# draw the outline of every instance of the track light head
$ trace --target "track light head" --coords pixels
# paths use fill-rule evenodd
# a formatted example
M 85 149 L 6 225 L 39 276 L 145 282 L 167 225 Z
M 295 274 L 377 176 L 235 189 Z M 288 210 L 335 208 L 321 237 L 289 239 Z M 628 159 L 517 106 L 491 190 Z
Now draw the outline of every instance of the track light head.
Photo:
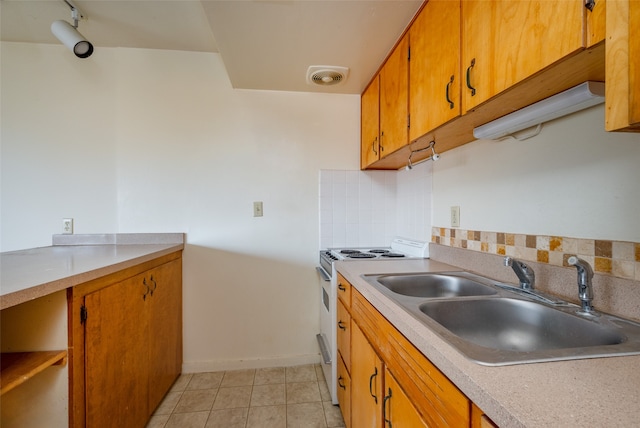
M 75 27 L 66 21 L 60 20 L 52 22 L 51 29 L 52 33 L 69 49 L 79 58 L 88 58 L 93 52 L 93 45 L 88 41 L 87 41 L 83 35 L 79 33 Z

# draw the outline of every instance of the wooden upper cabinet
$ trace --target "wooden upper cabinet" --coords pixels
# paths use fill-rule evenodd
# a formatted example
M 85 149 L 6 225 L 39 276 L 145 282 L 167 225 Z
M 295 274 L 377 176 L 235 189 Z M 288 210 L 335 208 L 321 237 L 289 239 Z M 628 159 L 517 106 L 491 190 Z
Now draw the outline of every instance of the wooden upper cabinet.
M 385 156 L 408 144 L 408 113 L 409 41 L 406 34 L 396 47 L 381 70 L 380 77 L 380 157 Z
M 583 49 L 585 37 L 583 22 L 585 14 L 583 1 L 513 0 L 464 0 L 462 4 L 462 65 L 466 81 L 463 90 L 463 113 L 470 110 L 494 96 L 576 51 Z
M 364 169 L 380 158 L 379 153 L 380 150 L 379 145 L 379 76 L 376 76 L 361 96 L 361 168 Z
M 585 7 L 584 12 L 586 16 L 586 47 L 588 48 L 605 40 L 606 30 L 606 0 L 594 0 L 591 7 L 591 10 Z
M 461 96 L 460 49 L 461 5 L 459 1 L 441 0 L 430 0 L 424 7 L 413 23 L 409 31 L 410 50 L 409 75 L 409 108 L 410 118 L 409 141 L 413 141 L 461 114 Z
M 640 66 L 637 61 L 640 56 L 640 39 L 637 35 L 640 31 L 640 2 L 636 0 L 608 0 L 606 15 L 606 68 L 607 76 L 606 85 L 605 130 L 610 131 L 640 131 Z

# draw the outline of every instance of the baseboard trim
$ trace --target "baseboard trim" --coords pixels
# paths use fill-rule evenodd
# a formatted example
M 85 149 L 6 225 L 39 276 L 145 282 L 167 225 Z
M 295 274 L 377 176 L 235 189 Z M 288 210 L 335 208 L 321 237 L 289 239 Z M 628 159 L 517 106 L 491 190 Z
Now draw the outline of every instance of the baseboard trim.
M 321 364 L 321 354 L 307 354 L 309 355 L 287 356 L 277 356 L 269 358 L 261 358 L 241 360 L 222 360 L 192 361 L 184 362 L 182 366 L 182 373 L 194 373 L 211 372 L 232 370 L 255 369 L 277 367 L 285 367 L 301 365 L 316 364 Z

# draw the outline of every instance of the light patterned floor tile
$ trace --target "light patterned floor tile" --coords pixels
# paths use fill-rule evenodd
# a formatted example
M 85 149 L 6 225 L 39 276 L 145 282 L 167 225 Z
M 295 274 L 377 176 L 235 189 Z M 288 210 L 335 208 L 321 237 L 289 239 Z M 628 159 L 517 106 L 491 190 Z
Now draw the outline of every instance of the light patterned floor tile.
M 175 414 L 171 415 L 165 427 L 166 428 L 204 428 L 206 423 L 209 416 L 209 412 L 194 412 L 190 413 Z
M 285 367 L 279 368 L 265 368 L 256 370 L 255 376 L 254 385 L 275 384 L 281 383 L 285 383 Z
M 323 406 L 321 402 L 315 402 L 311 403 L 300 403 L 287 405 L 287 428 L 326 428 L 325 416 Z
M 311 402 L 321 402 L 321 398 L 319 389 L 318 382 L 301 382 L 297 383 L 290 383 L 286 384 L 286 392 L 287 404 Z
M 220 409 L 211 411 L 209 418 L 206 424 L 206 428 L 245 428 L 248 416 L 249 408 L 234 408 L 232 409 Z
M 175 408 L 174 413 L 181 413 L 205 411 L 210 411 L 216 397 L 217 390 L 211 389 L 213 390 L 203 390 L 187 391 L 183 392 Z
M 214 389 L 220 387 L 224 373 L 225 372 L 210 372 L 208 373 L 195 373 L 192 377 L 186 388 L 188 390 Z
M 287 428 L 287 406 L 283 405 L 278 406 L 273 406 L 253 407 L 249 409 L 249 414 L 247 422 L 247 428 Z
M 301 366 L 287 367 L 286 370 L 286 383 L 305 382 L 312 381 L 317 382 L 316 370 L 314 365 L 305 365 Z
M 285 383 L 280 384 L 266 385 L 254 385 L 252 390 L 250 406 L 269 406 L 286 404 Z
M 225 372 L 222 380 L 221 387 L 227 387 L 244 386 L 253 385 L 256 370 L 243 370 L 229 371 Z
M 225 409 L 232 408 L 249 407 L 252 388 L 251 386 L 242 386 L 238 387 L 232 387 L 220 388 L 213 404 L 213 409 Z

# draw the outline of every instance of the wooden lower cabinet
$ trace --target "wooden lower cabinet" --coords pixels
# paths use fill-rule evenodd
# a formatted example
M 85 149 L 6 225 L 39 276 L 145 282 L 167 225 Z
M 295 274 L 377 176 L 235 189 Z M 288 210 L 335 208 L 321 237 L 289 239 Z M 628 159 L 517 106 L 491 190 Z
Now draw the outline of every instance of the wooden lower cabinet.
M 338 378 L 337 382 L 338 386 L 337 391 L 337 396 L 339 405 L 342 412 L 346 428 L 351 428 L 351 377 L 341 356 L 338 352 L 338 363 L 337 374 Z
M 182 364 L 182 265 L 180 256 L 172 258 L 166 258 L 117 274 L 109 278 L 74 287 L 71 292 L 70 347 L 72 351 L 72 363 L 70 387 L 70 427 L 144 427 L 152 414 L 180 373 Z
M 382 362 L 358 326 L 352 322 L 351 343 L 351 427 L 373 428 L 382 426 L 383 373 L 384 367 Z
M 346 426 L 355 428 L 408 427 L 483 427 L 494 426 L 490 419 L 475 405 L 353 287 L 347 283 L 351 293 L 350 305 L 344 305 L 344 309 L 351 316 L 350 346 L 342 342 L 338 344 L 339 366 L 339 381 L 346 385 L 350 380 L 350 390 L 346 388 L 338 392 L 338 398 Z M 346 346 L 350 348 L 350 367 L 339 357 Z
M 428 426 L 423 420 L 419 413 L 411 401 L 407 396 L 391 373 L 387 368 L 385 371 L 385 396 L 383 402 L 383 419 L 386 427 L 404 427 L 419 428 Z

